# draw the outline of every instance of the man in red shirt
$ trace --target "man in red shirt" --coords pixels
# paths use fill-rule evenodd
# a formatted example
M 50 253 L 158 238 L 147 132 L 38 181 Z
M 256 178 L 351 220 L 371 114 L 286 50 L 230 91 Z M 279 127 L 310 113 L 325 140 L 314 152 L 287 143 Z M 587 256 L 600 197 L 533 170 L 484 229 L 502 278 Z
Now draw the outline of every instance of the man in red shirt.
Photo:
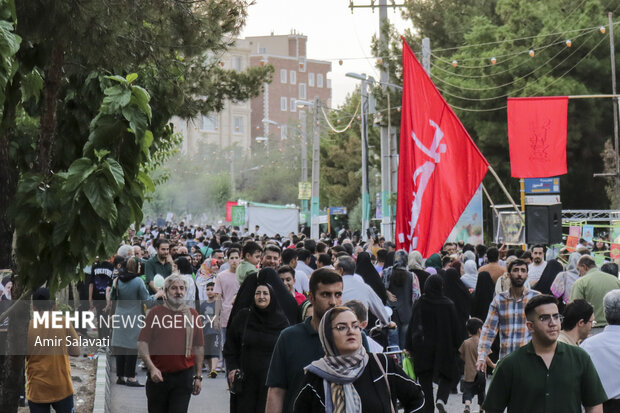
M 164 304 L 151 309 L 146 318 L 145 323 L 138 338 L 138 351 L 148 370 L 146 389 L 149 413 L 180 413 L 187 412 L 191 394 L 198 395 L 201 390 L 202 378 L 201 371 L 204 354 L 203 348 L 204 342 L 202 327 L 205 321 L 199 318 L 197 312 L 186 304 L 184 298 L 187 287 L 185 279 L 175 272 L 165 280 L 164 289 L 166 296 Z

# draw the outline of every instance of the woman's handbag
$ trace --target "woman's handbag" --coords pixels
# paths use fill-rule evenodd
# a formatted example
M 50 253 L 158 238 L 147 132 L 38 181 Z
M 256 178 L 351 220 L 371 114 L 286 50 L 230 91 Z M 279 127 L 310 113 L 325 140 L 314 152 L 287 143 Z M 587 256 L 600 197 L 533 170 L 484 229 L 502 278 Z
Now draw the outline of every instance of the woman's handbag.
M 232 385 L 231 383 L 230 392 L 233 394 L 239 394 L 243 392 L 243 387 L 245 380 L 244 374 L 241 370 L 237 370 L 234 375 Z
M 387 386 L 388 390 L 390 403 L 391 413 L 395 413 L 394 405 L 392 401 L 391 389 L 390 386 L 387 374 L 386 374 L 385 370 L 376 353 L 372 353 L 383 375 L 383 377 Z

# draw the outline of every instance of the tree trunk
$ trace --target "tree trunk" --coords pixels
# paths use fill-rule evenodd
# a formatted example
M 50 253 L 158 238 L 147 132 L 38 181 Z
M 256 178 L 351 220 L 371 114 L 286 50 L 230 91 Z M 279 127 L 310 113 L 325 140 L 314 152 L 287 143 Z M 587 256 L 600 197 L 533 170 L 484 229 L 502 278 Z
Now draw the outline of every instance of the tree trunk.
M 61 44 L 56 44 L 52 50 L 50 66 L 45 70 L 45 83 L 43 91 L 42 113 L 40 127 L 40 135 L 38 145 L 39 153 L 37 165 L 38 172 L 45 176 L 49 176 L 51 172 L 52 156 L 55 137 L 56 125 L 56 117 L 58 97 L 58 93 L 60 88 L 64 59 L 64 46 Z

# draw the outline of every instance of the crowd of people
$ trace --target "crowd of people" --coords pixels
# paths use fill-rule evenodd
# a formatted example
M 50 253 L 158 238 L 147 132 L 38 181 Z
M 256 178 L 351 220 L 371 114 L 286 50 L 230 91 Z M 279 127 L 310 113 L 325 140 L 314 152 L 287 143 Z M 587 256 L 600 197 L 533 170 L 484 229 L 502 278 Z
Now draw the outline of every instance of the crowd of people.
M 98 314 L 147 314 L 145 328 L 97 329 L 100 335 L 111 335 L 111 351 L 116 359 L 117 385 L 143 387 L 135 378 L 138 354 L 147 370 L 146 392 L 149 412 L 186 412 L 192 395 L 200 394 L 204 371 L 210 379 L 224 372 L 230 388 L 230 412 L 387 412 L 446 412 L 449 397 L 460 389 L 464 412 L 474 411 L 474 398 L 485 412 L 557 411 L 568 412 L 620 412 L 620 283 L 617 264 L 608 261 L 599 271 L 589 249 L 555 251 L 538 244 L 526 250 L 447 243 L 442 250 L 426 259 L 418 252 L 397 251 L 394 244 L 379 237 L 365 241 L 345 231 L 335 238 L 323 237 L 317 241 L 300 234 L 266 236 L 236 229 L 186 226 L 182 224 L 162 228 L 145 226 L 129 234 L 128 240 L 110 260 L 98 260 L 89 268 L 80 293 Z M 157 325 L 153 320 L 165 316 L 209 320 L 205 323 L 167 327 Z M 406 373 L 399 362 L 404 356 L 414 367 Z M 403 350 L 403 357 L 386 354 L 387 348 Z

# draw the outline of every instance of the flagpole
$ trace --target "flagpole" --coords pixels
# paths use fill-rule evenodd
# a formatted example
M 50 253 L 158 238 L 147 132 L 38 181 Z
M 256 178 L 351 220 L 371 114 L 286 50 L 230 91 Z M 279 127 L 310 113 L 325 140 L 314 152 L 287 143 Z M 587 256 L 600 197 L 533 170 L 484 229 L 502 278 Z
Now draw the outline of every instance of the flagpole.
M 620 94 L 592 94 L 590 95 L 571 95 L 567 96 L 569 100 L 570 99 L 580 99 L 601 98 L 620 98 Z
M 498 176 L 491 165 L 489 165 L 488 169 L 497 181 L 503 191 L 507 197 L 520 218 L 523 224 L 525 224 L 525 221 L 523 217 L 522 211 L 520 210 L 515 202 Z

